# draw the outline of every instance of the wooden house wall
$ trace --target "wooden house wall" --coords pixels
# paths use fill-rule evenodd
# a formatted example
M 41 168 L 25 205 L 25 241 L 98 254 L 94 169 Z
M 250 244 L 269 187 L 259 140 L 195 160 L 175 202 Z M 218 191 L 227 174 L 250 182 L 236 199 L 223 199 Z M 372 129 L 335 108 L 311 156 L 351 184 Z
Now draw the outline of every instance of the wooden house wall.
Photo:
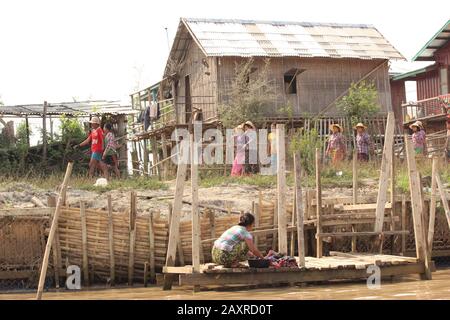
M 438 50 L 436 51 L 435 56 L 435 60 L 439 65 L 444 66 L 450 66 L 450 42 L 446 42 L 448 43 L 442 47 Z
M 403 80 L 399 80 L 397 81 L 391 81 L 390 84 L 391 88 L 391 92 L 392 106 L 397 123 L 401 126 L 403 125 L 402 110 L 402 104 L 406 102 L 406 96 L 405 81 Z
M 417 100 L 422 100 L 430 98 L 437 97 L 440 93 L 440 79 L 438 70 L 435 69 L 425 73 L 417 78 L 416 82 L 417 88 Z
M 303 116 L 307 114 L 317 114 L 331 103 L 340 95 L 348 89 L 352 82 L 356 82 L 379 65 L 382 61 L 378 60 L 305 58 L 295 58 L 286 57 L 282 58 L 271 58 L 269 74 L 271 82 L 275 85 L 278 96 L 271 116 L 276 116 L 279 108 L 290 104 L 293 108 L 294 116 Z M 236 63 L 242 62 L 243 58 L 220 58 L 218 74 L 219 90 L 219 104 L 227 104 L 228 96 L 235 70 Z M 378 101 L 382 111 L 386 111 L 391 103 L 390 88 L 388 73 L 388 65 L 386 64 L 371 75 L 367 80 L 373 80 L 378 90 Z M 297 77 L 297 94 L 285 94 L 284 74 L 294 68 L 306 70 Z M 263 67 L 264 59 L 260 58 L 255 60 L 254 64 L 259 70 Z M 336 108 L 332 106 L 326 114 L 337 114 Z
M 181 68 L 178 74 L 178 80 L 176 90 L 176 102 L 178 118 L 179 123 L 186 123 L 186 117 L 185 109 L 186 99 L 186 76 L 189 76 L 189 80 L 190 86 L 192 107 L 202 109 L 203 119 L 205 121 L 216 115 L 216 98 L 217 87 L 215 58 L 210 57 L 206 57 L 199 47 L 192 41 L 191 41 Z

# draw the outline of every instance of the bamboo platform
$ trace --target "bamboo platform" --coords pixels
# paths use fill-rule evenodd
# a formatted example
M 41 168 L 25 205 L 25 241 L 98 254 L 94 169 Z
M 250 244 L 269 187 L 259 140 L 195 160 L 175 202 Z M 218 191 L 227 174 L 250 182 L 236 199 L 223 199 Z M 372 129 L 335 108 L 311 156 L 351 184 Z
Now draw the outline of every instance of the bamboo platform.
M 164 273 L 168 274 L 172 274 L 177 277 L 179 285 L 184 286 L 206 286 L 243 285 L 241 286 L 289 283 L 324 282 L 335 280 L 344 280 L 367 279 L 371 274 L 366 271 L 369 266 L 376 265 L 380 268 L 382 277 L 399 276 L 414 274 L 423 274 L 425 269 L 424 264 L 420 262 L 415 258 L 399 256 L 376 254 L 331 252 L 331 256 L 321 257 L 323 258 L 305 257 L 305 267 L 297 268 L 264 268 L 260 269 L 252 268 L 226 268 L 212 264 L 205 264 L 201 265 L 201 272 L 197 273 L 193 273 L 193 267 L 189 266 L 181 267 L 164 267 Z

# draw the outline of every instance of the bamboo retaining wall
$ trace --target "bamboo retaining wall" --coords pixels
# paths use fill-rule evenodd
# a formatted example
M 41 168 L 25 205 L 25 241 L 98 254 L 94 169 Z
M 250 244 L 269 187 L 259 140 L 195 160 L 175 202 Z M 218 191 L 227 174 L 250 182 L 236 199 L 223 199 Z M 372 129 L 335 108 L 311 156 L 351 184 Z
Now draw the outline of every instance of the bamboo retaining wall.
M 169 222 L 167 216 L 161 216 L 156 212 L 149 215 L 137 215 L 135 219 L 129 212 L 112 212 L 112 233 L 110 229 L 108 211 L 86 209 L 83 220 L 80 208 L 65 208 L 61 212 L 56 239 L 51 257 L 48 275 L 55 279 L 65 277 L 65 270 L 70 265 L 78 265 L 82 269 L 83 277 L 91 283 L 129 283 L 134 281 L 142 283 L 144 278 L 154 279 L 155 273 L 160 271 L 165 263 L 168 240 Z M 47 213 L 40 215 L 0 216 L 0 280 L 27 278 L 34 281 L 38 274 L 49 226 L 50 212 L 45 208 Z M 229 212 L 225 214 L 216 210 L 207 208 L 202 210 L 201 227 L 202 251 L 201 256 L 202 262 L 210 262 L 212 241 L 219 236 L 228 228 L 238 222 L 239 214 Z M 404 202 L 404 210 L 401 201 L 397 203 L 397 229 L 409 230 L 410 234 L 405 236 L 403 249 L 398 236 L 394 244 L 386 240 L 384 250 L 392 250 L 396 253 L 415 254 L 415 245 L 411 211 L 409 201 Z M 433 256 L 450 256 L 450 232 L 444 214 L 437 214 Z M 261 201 L 261 207 L 256 202 L 253 210 L 257 219 L 256 230 L 277 228 L 276 207 L 272 201 Z M 191 239 L 192 235 L 190 218 L 180 223 L 180 238 L 177 254 L 177 265 L 191 264 Z M 314 198 L 307 194 L 305 213 L 305 231 L 306 255 L 313 255 L 315 249 L 314 228 L 315 211 Z M 258 246 L 262 251 L 277 247 L 276 232 L 257 236 Z M 337 239 L 327 245 L 329 250 L 338 251 L 348 251 L 350 247 L 350 239 Z M 358 251 L 370 250 L 370 240 L 360 239 L 358 243 Z M 341 231 L 348 226 L 330 226 L 328 230 Z M 291 206 L 287 205 L 288 224 L 291 224 Z M 326 200 L 324 206 L 324 218 L 329 213 Z M 293 235 L 288 235 L 288 248 L 293 248 L 290 244 Z M 362 231 L 371 224 L 361 224 Z M 114 255 L 110 255 L 111 245 L 111 240 Z M 390 227 L 386 223 L 385 230 Z

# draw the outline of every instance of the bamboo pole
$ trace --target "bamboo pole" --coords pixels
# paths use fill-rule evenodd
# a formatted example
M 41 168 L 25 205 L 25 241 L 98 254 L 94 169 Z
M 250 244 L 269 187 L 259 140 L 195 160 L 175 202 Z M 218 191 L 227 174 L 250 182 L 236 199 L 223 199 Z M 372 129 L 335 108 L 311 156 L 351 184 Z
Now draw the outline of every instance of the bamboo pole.
M 187 170 L 187 164 L 184 158 L 184 154 L 189 150 L 184 150 L 182 145 L 181 147 L 177 175 L 175 190 L 175 194 L 173 204 L 173 209 L 172 216 L 170 221 L 169 230 L 169 236 L 165 266 L 174 266 L 176 258 L 177 245 L 179 238 L 179 230 L 181 214 L 183 193 L 184 193 L 185 181 Z M 173 276 L 165 274 L 164 277 L 164 281 L 163 290 L 171 290 Z
M 435 223 L 436 205 L 437 183 L 436 181 L 437 169 L 438 160 L 437 157 L 433 157 L 432 160 L 432 178 L 431 189 L 430 208 L 429 215 L 428 238 L 428 249 L 429 257 L 431 260 L 432 252 L 434 235 Z
M 294 197 L 296 205 L 295 206 L 295 210 L 297 226 L 297 235 L 298 249 L 299 265 L 301 267 L 305 267 L 305 255 L 304 218 L 304 213 L 302 197 L 301 180 L 301 173 L 300 152 L 294 154 L 294 164 L 295 180 Z
M 144 287 L 147 287 L 148 281 L 148 264 L 150 264 L 146 261 L 145 263 L 144 261 L 144 275 L 143 277 Z
M 155 262 L 155 236 L 153 222 L 153 211 L 149 216 L 149 222 L 148 220 L 149 226 L 149 251 L 150 271 L 150 279 L 153 283 L 154 282 L 156 281 Z
M 378 193 L 377 197 L 376 218 L 374 232 L 381 232 L 383 229 L 384 217 L 385 211 L 385 207 L 387 200 L 387 193 L 388 181 L 391 169 L 391 165 L 393 148 L 393 143 L 395 124 L 395 118 L 393 112 L 388 112 L 387 124 L 385 134 L 385 142 L 383 152 L 379 182 Z
M 200 256 L 201 236 L 200 213 L 198 205 L 198 145 L 194 140 L 194 136 L 192 133 L 190 142 L 191 146 L 191 182 L 192 204 L 191 208 L 192 218 L 192 264 L 195 272 L 200 272 Z
M 450 210 L 447 197 L 446 195 L 446 191 L 445 190 L 438 172 L 437 171 L 435 177 L 438 189 L 441 199 L 442 204 L 445 212 L 445 215 L 450 229 Z
M 402 198 L 402 205 L 401 216 L 402 230 L 406 230 L 406 197 L 403 193 Z M 405 255 L 406 251 L 406 235 L 404 234 L 402 234 L 401 239 L 401 251 L 402 255 Z
M 46 248 L 44 254 L 37 292 L 36 299 L 41 300 L 44 287 L 45 281 L 48 265 L 50 252 L 55 235 L 57 229 L 59 216 L 61 212 L 62 202 L 62 195 L 65 191 L 71 175 L 73 167 L 73 162 L 69 162 L 66 171 L 59 197 L 58 198 L 57 205 L 54 213 L 49 235 L 47 241 Z
M 352 175 L 353 185 L 353 189 L 352 187 L 353 195 L 353 204 L 357 205 L 358 201 L 357 197 L 358 191 L 358 181 L 357 160 L 357 151 L 355 147 L 353 154 L 352 165 L 353 177 Z M 351 238 L 351 250 L 352 252 L 356 252 L 357 250 L 357 238 L 356 236 Z M 355 226 L 356 225 L 352 225 L 352 232 L 356 232 Z
M 110 281 L 111 285 L 115 285 L 115 264 L 114 243 L 114 226 L 113 221 L 112 204 L 112 200 L 111 195 L 107 195 L 108 209 L 108 234 L 109 248 L 110 270 Z
M 390 200 L 391 206 L 390 215 L 391 217 L 390 230 L 393 231 L 395 230 L 395 219 L 394 219 L 396 212 L 396 194 L 395 190 L 396 186 L 396 182 L 395 161 L 395 150 L 394 148 L 395 142 L 394 140 L 392 145 L 391 162 L 391 167 L 390 172 L 391 170 L 390 181 Z M 393 235 L 391 237 L 391 254 L 394 254 L 396 239 L 398 239 L 398 237 Z M 382 247 L 379 249 L 382 250 Z
M 296 206 L 297 208 L 296 199 L 295 188 L 294 186 L 293 202 L 292 207 L 291 222 L 291 226 L 295 226 L 296 210 L 297 212 Z M 294 256 L 295 254 L 295 233 L 293 229 L 290 233 L 290 256 Z
M 258 203 L 257 207 L 255 211 L 255 228 L 259 228 L 260 224 L 261 217 L 262 211 L 262 193 L 260 190 L 258 193 Z M 255 246 L 258 247 L 259 241 L 259 237 L 256 236 L 254 239 Z
M 424 279 L 431 279 L 431 271 L 427 251 L 427 240 L 425 236 L 422 218 L 423 212 L 423 203 L 421 195 L 421 184 L 419 180 L 419 175 L 417 170 L 414 151 L 409 137 L 405 135 L 404 139 L 405 143 L 405 149 L 407 158 L 409 182 L 410 187 L 412 211 L 415 237 L 416 251 L 416 256 L 420 262 L 424 263 L 425 271 L 421 276 Z
M 80 201 L 80 214 L 81 224 L 82 246 L 82 260 L 83 270 L 84 284 L 89 287 L 89 277 L 88 256 L 88 248 L 87 233 L 86 218 L 85 203 L 82 201 Z
M 355 149 L 353 153 L 352 166 L 352 179 L 353 185 L 352 189 L 353 193 L 353 204 L 357 204 L 358 202 L 357 198 L 358 190 L 358 184 L 357 157 L 357 150 Z
M 129 252 L 128 275 L 128 285 L 132 287 L 134 274 L 135 254 L 136 229 L 136 194 L 133 190 L 130 194 L 130 201 L 129 234 Z
M 322 239 L 317 235 L 322 233 L 321 226 L 321 218 L 322 202 L 321 179 L 321 171 L 320 154 L 320 150 L 316 147 L 315 154 L 315 164 L 316 186 L 316 240 L 316 244 L 317 258 L 321 258 L 323 254 L 323 248 L 322 243 L 323 245 Z
M 276 131 L 277 159 L 277 195 L 278 203 L 277 207 L 278 225 L 278 250 L 280 253 L 287 254 L 288 250 L 287 246 L 286 217 L 286 181 L 285 152 L 285 124 L 277 124 Z

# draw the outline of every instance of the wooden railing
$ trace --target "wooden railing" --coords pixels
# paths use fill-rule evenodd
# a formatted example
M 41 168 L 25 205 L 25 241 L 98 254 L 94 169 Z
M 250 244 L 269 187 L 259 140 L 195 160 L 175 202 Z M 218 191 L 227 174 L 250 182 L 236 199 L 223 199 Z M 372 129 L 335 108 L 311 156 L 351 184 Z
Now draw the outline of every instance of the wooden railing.
M 159 129 L 165 126 L 172 124 L 176 124 L 177 122 L 175 109 L 174 104 L 174 99 L 172 98 L 170 99 L 169 99 L 158 101 L 159 108 L 160 112 L 160 115 L 158 119 L 153 121 L 151 124 L 151 129 L 154 130 Z
M 445 114 L 448 112 L 450 105 L 450 94 L 435 97 L 408 103 L 402 104 L 402 117 L 404 123 L 408 123 L 412 121 L 426 118 L 431 116 Z

